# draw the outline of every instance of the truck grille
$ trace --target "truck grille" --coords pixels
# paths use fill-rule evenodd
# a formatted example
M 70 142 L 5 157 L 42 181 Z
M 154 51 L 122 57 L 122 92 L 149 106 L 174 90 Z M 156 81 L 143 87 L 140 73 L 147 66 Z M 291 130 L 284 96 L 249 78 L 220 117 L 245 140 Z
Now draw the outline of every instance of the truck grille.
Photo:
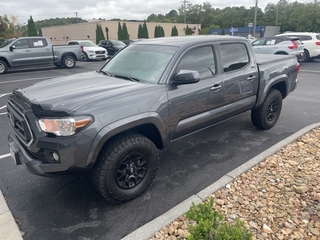
M 30 129 L 26 120 L 23 114 L 21 107 L 16 104 L 12 101 L 9 101 L 7 105 L 7 115 L 11 126 L 17 135 L 24 143 L 28 144 L 30 143 L 32 139 L 32 135 Z

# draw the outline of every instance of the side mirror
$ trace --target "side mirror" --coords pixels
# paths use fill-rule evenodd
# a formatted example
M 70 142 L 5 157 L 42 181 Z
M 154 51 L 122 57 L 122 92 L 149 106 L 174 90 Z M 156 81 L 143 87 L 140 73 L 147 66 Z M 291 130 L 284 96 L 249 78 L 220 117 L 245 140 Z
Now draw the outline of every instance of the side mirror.
M 9 50 L 12 51 L 17 48 L 13 45 L 9 47 Z
M 172 76 L 171 83 L 177 85 L 185 84 L 189 84 L 196 83 L 200 81 L 200 75 L 198 71 L 188 70 L 180 70 L 178 73 Z

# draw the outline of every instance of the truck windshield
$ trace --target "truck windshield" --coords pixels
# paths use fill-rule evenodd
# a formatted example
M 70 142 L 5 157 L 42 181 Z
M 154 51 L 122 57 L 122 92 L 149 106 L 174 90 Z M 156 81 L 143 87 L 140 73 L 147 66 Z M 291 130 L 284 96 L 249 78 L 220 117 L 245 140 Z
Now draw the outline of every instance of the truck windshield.
M 178 48 L 173 46 L 145 45 L 130 45 L 124 49 L 112 58 L 100 71 L 107 72 L 116 77 L 118 75 L 125 76 L 133 78 L 138 79 L 142 81 L 153 83 L 158 83 L 158 82 L 172 57 Z

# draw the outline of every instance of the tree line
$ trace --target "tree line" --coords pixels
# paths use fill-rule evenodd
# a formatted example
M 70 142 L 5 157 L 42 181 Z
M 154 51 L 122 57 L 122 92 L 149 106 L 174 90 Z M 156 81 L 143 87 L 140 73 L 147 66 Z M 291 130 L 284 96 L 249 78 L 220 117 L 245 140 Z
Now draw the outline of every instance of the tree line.
M 254 22 L 255 7 L 245 8 L 244 6 L 238 7 L 227 7 L 223 9 L 215 8 L 208 2 L 204 2 L 203 4 L 195 4 L 187 3 L 185 14 L 183 5 L 177 10 L 179 11 L 173 10 L 166 14 L 152 14 L 147 17 L 147 22 L 180 23 L 184 23 L 184 17 L 187 24 L 196 23 L 201 23 L 201 29 L 200 34 L 208 34 L 210 29 L 217 28 L 245 27 Z M 320 2 L 317 0 L 309 3 L 289 2 L 286 0 L 281 0 L 276 4 L 269 3 L 265 8 L 263 12 L 262 8 L 257 7 L 257 26 L 273 26 L 277 25 L 281 27 L 281 32 L 290 31 L 313 32 L 320 32 Z
M 201 24 L 200 34 L 208 34 L 210 29 L 217 28 L 242 27 L 248 26 L 249 23 L 253 23 L 255 12 L 255 7 L 245 8 L 244 6 L 238 7 L 227 7 L 223 9 L 215 8 L 208 1 L 201 4 L 196 4 L 188 3 L 185 11 L 182 5 L 176 10 L 172 10 L 165 14 L 150 14 L 138 30 L 138 38 L 148 38 L 143 25 L 147 22 L 170 23 L 183 23 L 186 18 L 186 24 Z M 257 10 L 257 20 L 256 25 L 271 26 L 277 25 L 281 27 L 281 32 L 292 31 L 320 32 L 320 2 L 317 0 L 309 3 L 289 2 L 286 0 L 281 0 L 276 4 L 269 3 L 264 10 L 258 7 Z M 37 34 L 41 36 L 41 28 L 44 27 L 79 23 L 88 21 L 78 18 L 61 18 L 49 19 L 32 22 L 28 21 L 28 25 L 23 25 L 19 23 L 17 17 L 4 15 L 0 17 L 0 39 L 17 37 L 22 36 L 27 36 L 34 33 L 30 33 L 31 29 L 35 30 L 30 24 L 34 25 Z M 155 31 L 155 36 L 163 36 L 162 30 L 158 27 Z M 128 21 L 125 19 L 110 19 L 114 21 Z M 124 37 L 119 34 L 119 39 Z M 30 16 L 30 20 L 33 18 Z

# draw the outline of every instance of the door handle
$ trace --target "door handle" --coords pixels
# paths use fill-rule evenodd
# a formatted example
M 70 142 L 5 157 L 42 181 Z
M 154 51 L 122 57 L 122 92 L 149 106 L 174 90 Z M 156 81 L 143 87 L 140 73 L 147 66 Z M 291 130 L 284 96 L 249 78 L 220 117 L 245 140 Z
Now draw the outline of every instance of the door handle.
M 214 86 L 210 88 L 210 91 L 217 91 L 221 89 L 222 87 L 222 85 L 215 84 Z
M 249 76 L 247 79 L 247 81 L 251 81 L 250 82 L 254 80 L 256 76 Z
M 24 52 L 31 52 L 31 50 L 27 50 Z

